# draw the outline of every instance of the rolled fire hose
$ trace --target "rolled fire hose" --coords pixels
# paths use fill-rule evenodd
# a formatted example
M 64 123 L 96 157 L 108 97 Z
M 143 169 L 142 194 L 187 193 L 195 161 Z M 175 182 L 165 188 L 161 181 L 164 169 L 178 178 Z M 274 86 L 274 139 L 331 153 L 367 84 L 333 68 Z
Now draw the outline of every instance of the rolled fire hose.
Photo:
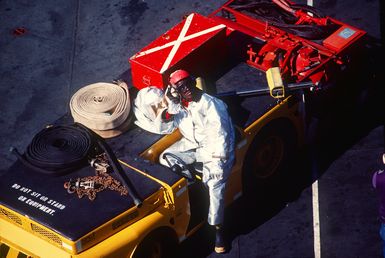
M 94 142 L 89 133 L 81 128 L 78 127 L 62 125 L 63 126 L 52 126 L 44 129 L 35 135 L 31 142 L 27 147 L 23 156 L 15 148 L 11 148 L 11 150 L 25 166 L 37 172 L 56 176 L 66 174 L 87 164 L 88 158 L 93 150 Z
M 114 84 L 110 83 L 99 82 L 88 85 L 78 90 L 72 97 L 70 101 L 70 110 L 75 122 L 82 124 L 88 128 L 89 128 L 104 138 L 110 138 L 119 135 L 128 128 L 130 117 L 130 102 L 128 89 L 125 83 Z
M 12 147 L 11 152 L 16 155 L 23 165 L 37 172 L 55 176 L 66 174 L 87 165 L 89 159 L 99 153 L 102 149 L 106 154 L 114 171 L 123 182 L 123 184 L 127 189 L 130 196 L 137 207 L 141 206 L 142 202 L 135 188 L 125 173 L 115 155 L 103 138 L 88 128 L 81 124 L 76 124 L 72 125 L 64 125 L 52 126 L 44 129 L 34 136 L 23 155 L 19 153 L 17 149 Z

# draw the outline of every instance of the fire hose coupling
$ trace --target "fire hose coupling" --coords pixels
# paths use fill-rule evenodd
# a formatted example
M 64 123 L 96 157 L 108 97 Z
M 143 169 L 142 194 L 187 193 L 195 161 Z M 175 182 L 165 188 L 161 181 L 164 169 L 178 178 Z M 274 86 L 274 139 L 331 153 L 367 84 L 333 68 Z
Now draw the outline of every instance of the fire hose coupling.
M 83 181 L 81 181 L 79 177 L 76 181 L 72 179 L 70 179 L 70 181 L 65 183 L 63 187 L 67 189 L 67 192 L 71 194 L 75 192 L 77 188 L 78 189 L 81 188 L 86 190 L 87 189 L 94 189 L 95 187 L 95 181 L 91 180 Z
M 90 166 L 95 169 L 97 173 L 107 173 L 110 167 L 110 166 L 108 162 L 108 158 L 105 153 L 101 153 L 103 154 L 98 155 L 94 158 L 89 161 Z
M 270 92 L 271 97 L 276 98 L 283 98 L 285 95 L 284 85 L 282 79 L 280 72 L 279 67 L 271 67 L 273 68 L 269 68 L 266 72 L 266 75 Z
M 286 91 L 292 92 L 297 90 L 308 89 L 311 91 L 314 91 L 319 89 L 319 85 L 317 82 L 316 84 L 311 81 L 301 82 L 284 85 L 280 72 L 279 67 L 271 67 L 273 68 L 269 68 L 266 72 L 266 75 L 270 92 L 270 94 L 273 98 L 277 98 L 277 99 L 285 97 Z

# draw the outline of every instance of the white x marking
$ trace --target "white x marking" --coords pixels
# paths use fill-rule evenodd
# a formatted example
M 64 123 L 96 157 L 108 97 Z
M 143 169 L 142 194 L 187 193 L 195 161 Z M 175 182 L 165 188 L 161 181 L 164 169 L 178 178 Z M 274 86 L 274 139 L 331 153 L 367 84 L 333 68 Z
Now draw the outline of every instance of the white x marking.
M 178 39 L 167 43 L 161 46 L 158 46 L 141 52 L 134 56 L 133 58 L 135 58 L 149 54 L 166 48 L 172 46 L 174 46 L 173 47 L 165 61 L 160 71 L 162 74 L 168 68 L 172 60 L 179 48 L 182 43 L 186 41 L 217 30 L 221 29 L 225 27 L 225 25 L 221 24 L 190 35 L 189 36 L 185 36 L 189 28 L 194 15 L 195 14 L 190 14 L 186 19 L 186 21 L 178 37 Z

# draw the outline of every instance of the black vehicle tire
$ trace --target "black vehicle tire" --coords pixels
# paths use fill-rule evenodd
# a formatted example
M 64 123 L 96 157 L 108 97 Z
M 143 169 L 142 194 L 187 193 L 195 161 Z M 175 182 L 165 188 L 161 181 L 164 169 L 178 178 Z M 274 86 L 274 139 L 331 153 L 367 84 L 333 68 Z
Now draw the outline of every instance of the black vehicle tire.
M 174 237 L 169 233 L 158 231 L 152 233 L 143 240 L 138 247 L 132 257 L 135 258 L 166 258 L 173 257 L 176 245 L 176 241 Z
M 243 168 L 243 191 L 246 196 L 251 197 L 255 196 L 261 189 L 261 184 L 265 188 L 269 188 L 282 178 L 289 167 L 290 162 L 297 150 L 297 135 L 293 126 L 289 122 L 283 121 L 276 121 L 266 126 L 257 134 L 253 140 L 245 157 L 245 160 Z

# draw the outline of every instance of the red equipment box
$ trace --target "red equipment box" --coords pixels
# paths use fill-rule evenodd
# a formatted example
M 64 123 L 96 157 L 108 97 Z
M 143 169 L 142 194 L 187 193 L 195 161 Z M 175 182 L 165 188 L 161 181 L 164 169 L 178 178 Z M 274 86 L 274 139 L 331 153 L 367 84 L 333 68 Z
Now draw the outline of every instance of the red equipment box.
M 155 40 L 129 59 L 132 75 L 132 80 L 135 87 L 139 89 L 149 86 L 155 86 L 161 88 L 167 85 L 168 76 L 174 71 L 181 68 L 185 69 L 195 76 L 205 76 L 213 72 L 220 63 L 225 50 L 226 26 L 196 13 L 192 13 L 188 17 Z

